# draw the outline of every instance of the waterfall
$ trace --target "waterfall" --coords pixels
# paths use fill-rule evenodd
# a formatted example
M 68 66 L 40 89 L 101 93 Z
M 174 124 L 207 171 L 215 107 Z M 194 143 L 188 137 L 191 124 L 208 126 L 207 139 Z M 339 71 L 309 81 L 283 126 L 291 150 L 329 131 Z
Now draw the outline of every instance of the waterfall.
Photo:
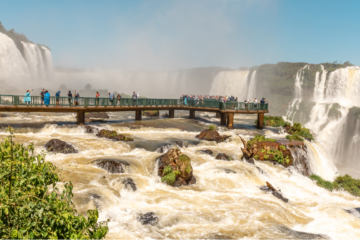
M 47 79 L 47 80 L 51 80 L 53 77 L 53 71 L 54 71 L 53 67 L 53 63 L 52 56 L 50 51 L 47 47 L 41 46 L 41 47 L 43 50 L 44 63 L 46 71 Z
M 289 104 L 286 115 L 290 120 L 293 120 L 296 112 L 299 108 L 299 106 L 302 101 L 302 86 L 304 78 L 304 71 L 307 67 L 309 70 L 309 66 L 307 65 L 305 65 L 302 69 L 298 70 L 295 80 L 295 95 L 293 101 Z
M 251 76 L 248 90 L 247 99 L 252 99 L 256 97 L 256 70 L 254 70 Z
M 234 71 L 223 71 L 217 74 L 212 84 L 211 90 L 210 91 L 210 95 L 233 96 L 237 97 L 240 101 L 246 98 L 247 96 L 247 91 L 248 89 L 247 84 L 247 80 L 249 72 L 250 71 L 244 71 L 236 70 Z
M 34 79 L 38 79 L 42 80 L 45 79 L 46 74 L 45 69 L 43 58 L 41 51 L 36 44 L 21 42 L 23 45 L 24 50 L 25 58 L 29 67 L 30 72 L 33 78 Z
M 20 52 L 16 46 L 13 40 L 1 32 L 0 35 L 0 80 L 9 79 L 14 77 L 16 78 L 20 77 L 21 78 L 28 75 L 29 71 L 28 72 L 28 67 Z
M 314 100 L 317 101 L 321 101 L 324 99 L 325 89 L 325 85 L 327 73 L 328 71 L 325 70 L 323 65 L 320 65 L 322 69 L 321 77 L 319 80 L 319 72 L 316 73 L 315 85 L 314 92 Z

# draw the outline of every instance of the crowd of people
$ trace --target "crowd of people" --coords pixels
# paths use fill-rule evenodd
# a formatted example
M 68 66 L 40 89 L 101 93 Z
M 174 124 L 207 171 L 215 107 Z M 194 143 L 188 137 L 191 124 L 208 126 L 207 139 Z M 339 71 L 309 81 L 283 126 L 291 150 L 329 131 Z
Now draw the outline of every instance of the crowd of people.
M 223 96 L 207 95 L 194 95 L 182 94 L 184 95 L 180 96 L 180 99 L 184 101 L 185 105 L 188 101 L 193 100 L 197 101 L 212 100 L 216 100 L 226 103 L 224 102 L 233 101 L 238 101 L 238 98 L 233 96 L 226 96 L 228 95 Z

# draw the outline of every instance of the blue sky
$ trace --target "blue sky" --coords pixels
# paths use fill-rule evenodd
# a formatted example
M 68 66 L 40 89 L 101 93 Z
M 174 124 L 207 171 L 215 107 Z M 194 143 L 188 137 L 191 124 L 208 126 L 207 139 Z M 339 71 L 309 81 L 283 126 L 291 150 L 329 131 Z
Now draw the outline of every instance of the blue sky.
M 13 28 L 18 32 L 23 33 L 33 42 L 46 44 L 52 51 L 55 66 L 79 68 L 100 68 L 170 70 L 185 68 L 216 66 L 235 68 L 243 66 L 251 66 L 282 61 L 320 63 L 320 62 L 349 61 L 360 66 L 359 53 L 360 34 L 359 27 L 359 13 L 360 1 L 304 0 L 243 0 L 231 1 L 219 0 L 215 1 L 207 0 L 153 0 L 149 1 L 99 0 L 54 1 L 0 0 L 0 20 L 7 29 Z

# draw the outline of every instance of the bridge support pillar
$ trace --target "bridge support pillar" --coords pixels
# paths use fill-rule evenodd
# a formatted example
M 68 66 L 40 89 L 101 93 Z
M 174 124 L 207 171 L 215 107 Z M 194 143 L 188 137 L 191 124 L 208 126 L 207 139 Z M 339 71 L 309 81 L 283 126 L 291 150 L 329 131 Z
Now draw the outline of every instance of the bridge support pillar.
M 84 124 L 85 122 L 85 112 L 83 111 L 78 111 L 77 114 L 77 124 Z
M 174 118 L 175 109 L 174 111 L 174 109 L 170 109 L 169 112 L 169 118 Z
M 221 126 L 225 126 L 226 124 L 227 114 L 225 113 L 220 113 L 220 124 Z
M 227 128 L 229 129 L 233 129 L 233 125 L 234 113 L 227 113 Z
M 216 118 L 221 118 L 221 113 L 220 112 L 216 112 Z
M 257 124 L 257 128 L 259 129 L 263 129 L 264 114 L 265 113 L 258 113 Z
M 195 119 L 195 110 L 190 110 L 189 117 L 189 119 Z
M 136 110 L 135 113 L 135 120 L 142 120 L 142 111 L 140 110 Z

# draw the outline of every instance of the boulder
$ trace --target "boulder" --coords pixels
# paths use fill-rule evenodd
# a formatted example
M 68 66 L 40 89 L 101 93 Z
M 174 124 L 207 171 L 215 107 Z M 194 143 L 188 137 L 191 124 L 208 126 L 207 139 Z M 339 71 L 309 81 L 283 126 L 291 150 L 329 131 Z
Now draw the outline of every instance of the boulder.
M 224 153 L 219 153 L 216 157 L 215 159 L 220 160 L 230 161 L 234 159 L 233 158 L 229 156 Z
M 85 132 L 88 133 L 98 133 L 99 130 L 97 128 L 90 126 L 86 125 L 82 127 L 86 128 L 85 129 Z
M 133 141 L 133 139 L 129 137 L 125 136 L 121 134 L 119 134 L 115 131 L 105 130 L 107 129 L 100 129 L 96 136 L 101 137 L 107 138 L 110 139 L 117 141 Z
M 180 186 L 193 184 L 197 181 L 193 175 L 193 169 L 191 165 L 191 159 L 187 156 L 182 153 L 179 149 L 173 148 L 163 155 L 157 158 L 158 164 L 158 174 L 163 182 L 165 182 L 169 185 L 176 186 Z
M 225 173 L 234 173 L 235 175 L 236 172 L 230 169 L 224 169 Z
M 9 115 L 4 114 L 0 114 L 0 117 L 9 117 Z
M 86 112 L 85 115 L 85 119 L 109 119 L 109 117 L 107 113 L 105 112 Z
M 178 147 L 183 148 L 185 146 L 184 142 L 180 141 L 176 141 L 175 143 Z
M 210 130 L 208 129 L 203 131 L 198 135 L 195 137 L 198 138 L 202 140 L 212 141 L 216 141 L 218 143 L 228 140 L 227 139 L 231 136 L 221 135 L 215 130 Z
M 78 151 L 71 145 L 65 142 L 58 139 L 51 139 L 45 144 L 45 148 L 50 152 L 61 153 L 66 154 L 73 153 L 77 153 Z
M 289 200 L 287 198 L 283 197 L 280 191 L 281 190 L 276 190 L 270 183 L 266 182 L 266 185 L 268 186 L 264 186 L 260 187 L 260 190 L 267 192 L 273 193 L 271 194 L 273 195 L 279 199 L 285 202 L 286 203 L 288 203 Z
M 143 111 L 142 114 L 143 116 L 152 117 L 158 117 L 159 115 L 159 111 L 157 110 L 145 110 L 147 111 Z
M 251 164 L 255 164 L 254 161 L 255 163 L 254 158 L 251 158 L 247 159 L 245 157 L 246 162 L 250 163 Z
M 165 153 L 169 151 L 170 149 L 174 148 L 174 146 L 170 144 L 166 144 L 162 146 L 158 148 L 157 148 L 155 152 L 161 153 Z
M 154 212 L 150 212 L 143 214 L 139 214 L 137 218 L 143 225 L 149 225 L 147 224 L 153 225 L 157 224 L 159 219 L 158 218 Z
M 213 151 L 208 149 L 204 149 L 206 150 L 201 150 L 198 152 L 210 155 L 214 154 L 213 153 Z
M 280 226 L 279 229 L 280 231 L 285 233 L 288 237 L 288 239 L 329 239 L 329 237 L 325 235 L 310 233 L 299 231 L 294 230 L 289 228 L 285 226 Z
M 93 163 L 98 167 L 103 169 L 112 174 L 117 173 L 124 173 L 125 171 L 123 167 L 123 165 L 121 161 L 112 159 L 98 159 L 100 160 L 95 160 Z
M 124 184 L 125 188 L 127 188 L 129 190 L 136 191 L 137 189 L 137 187 L 133 180 L 131 178 L 127 178 L 123 180 L 122 183 Z
M 160 116 L 163 118 L 168 118 L 169 116 L 169 114 L 167 113 L 163 114 Z
M 250 159 L 264 161 L 270 161 L 275 164 L 280 164 L 285 167 L 294 166 L 302 175 L 307 176 L 311 175 L 310 168 L 307 155 L 307 148 L 303 141 L 290 141 L 286 139 L 278 139 L 275 141 L 271 141 L 255 142 L 250 146 L 247 141 L 246 141 L 240 137 L 244 145 L 244 148 L 241 148 L 243 155 L 248 162 L 253 160 L 248 160 Z M 282 158 L 280 161 L 278 154 L 280 154 Z

